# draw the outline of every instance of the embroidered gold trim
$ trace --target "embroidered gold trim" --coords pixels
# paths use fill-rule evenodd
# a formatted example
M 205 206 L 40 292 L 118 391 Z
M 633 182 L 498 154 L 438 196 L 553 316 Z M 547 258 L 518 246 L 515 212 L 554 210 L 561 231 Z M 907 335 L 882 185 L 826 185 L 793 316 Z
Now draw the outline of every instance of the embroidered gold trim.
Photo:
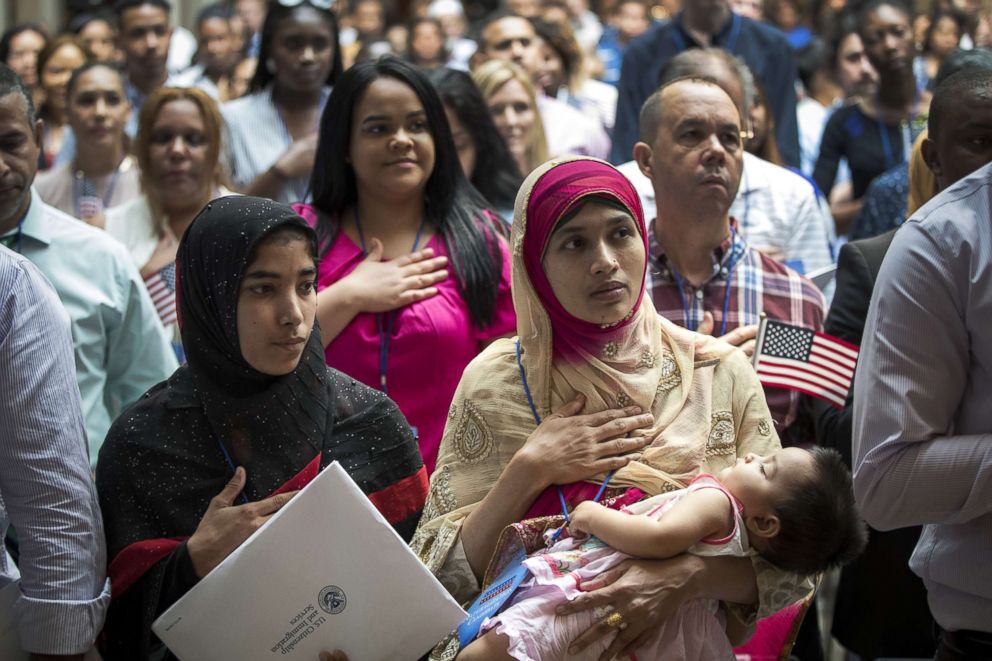
M 712 413 L 711 420 L 711 428 L 707 443 L 706 456 L 723 456 L 736 453 L 734 420 L 731 411 L 721 411 Z
M 681 384 L 681 378 L 680 371 L 676 362 L 671 354 L 665 353 L 662 358 L 661 372 L 661 376 L 657 387 L 656 394 L 661 395 L 675 388 Z
M 469 400 L 465 400 L 458 424 L 455 433 L 455 445 L 456 453 L 461 460 L 466 463 L 477 463 L 490 455 L 493 448 L 493 436 L 480 410 Z

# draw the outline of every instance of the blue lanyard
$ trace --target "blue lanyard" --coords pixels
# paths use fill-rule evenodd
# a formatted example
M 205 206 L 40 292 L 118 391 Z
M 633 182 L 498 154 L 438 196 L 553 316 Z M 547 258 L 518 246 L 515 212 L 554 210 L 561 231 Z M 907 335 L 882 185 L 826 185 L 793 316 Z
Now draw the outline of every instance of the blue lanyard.
M 741 20 L 739 15 L 732 13 L 732 23 L 729 35 L 723 49 L 735 54 L 735 48 L 740 33 L 741 25 Z M 677 54 L 686 50 L 687 46 L 686 42 L 681 33 L 681 20 L 680 24 L 673 26 L 672 34 L 676 44 Z
M 217 441 L 225 460 L 231 470 L 232 476 L 236 471 L 236 467 L 227 449 L 218 435 Z M 247 479 L 245 485 L 241 492 L 238 495 L 237 500 L 242 504 L 247 504 L 249 501 L 245 492 L 248 486 Z
M 730 256 L 727 271 L 721 328 L 718 338 L 724 336 L 726 332 L 729 313 L 729 303 L 731 294 L 733 273 L 738 259 L 735 228 L 731 227 L 731 235 Z M 685 293 L 685 282 L 683 277 L 670 263 L 669 267 L 676 282 L 683 310 L 687 328 L 695 332 L 698 328 L 698 321 L 694 320 Z
M 531 393 L 522 362 L 520 341 L 518 337 L 516 344 L 516 358 L 521 378 L 524 391 L 526 397 L 536 424 L 540 425 L 542 420 L 537 410 Z M 557 485 L 557 490 L 559 499 L 565 519 L 565 523 L 553 537 L 553 542 L 557 539 L 568 524 L 570 520 L 566 499 L 560 485 Z M 592 501 L 598 503 L 602 497 L 608 484 L 616 472 L 616 468 L 608 473 Z
M 395 310 L 375 315 L 377 330 L 380 339 L 379 356 L 379 372 L 380 378 L 379 389 L 384 393 L 388 394 L 388 384 L 387 379 L 388 359 L 395 318 Z M 354 213 L 356 226 L 363 254 L 368 255 L 365 239 L 356 205 Z M 416 233 L 411 252 L 415 252 L 419 244 L 426 221 L 423 218 Z

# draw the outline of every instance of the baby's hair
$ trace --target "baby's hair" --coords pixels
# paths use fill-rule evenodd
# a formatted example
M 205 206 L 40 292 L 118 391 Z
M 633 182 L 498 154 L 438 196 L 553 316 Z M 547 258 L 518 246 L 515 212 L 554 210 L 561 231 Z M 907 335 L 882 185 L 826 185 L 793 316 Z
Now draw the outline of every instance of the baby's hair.
M 813 465 L 809 475 L 793 481 L 790 491 L 775 509 L 780 523 L 779 533 L 768 541 L 768 546 L 761 556 L 782 569 L 807 575 L 845 565 L 855 559 L 863 550 L 867 542 L 867 529 L 855 502 L 851 473 L 838 452 L 832 449 L 817 447 L 811 450 Z

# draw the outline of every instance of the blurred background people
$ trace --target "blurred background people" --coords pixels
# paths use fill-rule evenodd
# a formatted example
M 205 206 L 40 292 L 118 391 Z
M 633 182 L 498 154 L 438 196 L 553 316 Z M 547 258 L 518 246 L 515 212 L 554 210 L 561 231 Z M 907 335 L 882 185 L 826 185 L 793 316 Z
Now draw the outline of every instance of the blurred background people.
M 415 19 L 409 24 L 406 48 L 407 59 L 414 65 L 422 69 L 435 69 L 445 66 L 448 60 L 448 55 L 444 30 L 439 20 L 426 17 L 421 17 Z
M 231 193 L 225 186 L 220 160 L 222 121 L 216 103 L 201 89 L 162 88 L 152 94 L 141 109 L 141 127 L 135 147 L 141 178 L 141 196 L 106 212 L 106 232 L 125 246 L 154 303 L 161 323 L 168 333 L 178 356 L 183 356 L 177 325 L 175 297 L 176 287 L 175 258 L 180 239 L 195 216 L 209 200 Z
M 94 60 L 119 63 L 123 60 L 121 53 L 117 46 L 118 34 L 113 15 L 105 11 L 85 12 L 74 17 L 68 24 L 68 31 L 77 35 L 86 49 L 90 52 Z
M 287 202 L 301 201 L 307 198 L 308 184 L 316 147 L 319 120 L 332 86 L 342 72 L 341 50 L 338 45 L 337 23 L 334 14 L 319 3 L 304 0 L 289 7 L 274 2 L 270 3 L 263 28 L 258 65 L 251 83 L 249 95 L 225 104 L 221 109 L 226 125 L 230 161 L 229 166 L 234 185 L 240 192 Z
M 38 175 L 35 186 L 46 203 L 68 214 L 97 226 L 103 226 L 103 215 L 106 209 L 123 204 L 140 194 L 140 174 L 135 162 L 128 154 L 128 141 L 124 128 L 132 111 L 124 90 L 123 76 L 120 70 L 106 62 L 90 61 L 74 71 L 66 87 L 66 116 L 75 140 L 75 154 L 71 160 Z
M 489 112 L 486 102 L 468 74 L 461 71 L 444 68 L 429 72 L 429 77 L 442 100 L 463 173 L 488 202 L 492 210 L 508 223 L 512 221 L 514 201 L 522 181 L 519 167 L 503 140 Z
M 40 103 L 41 99 L 38 93 L 39 86 L 38 69 L 37 64 L 39 55 L 48 43 L 48 33 L 40 24 L 33 22 L 26 22 L 13 26 L 6 30 L 0 38 L 0 61 L 8 65 L 24 82 L 32 92 L 35 104 Z
M 66 34 L 54 38 L 38 56 L 38 76 L 43 97 L 43 101 L 39 109 L 39 116 L 44 122 L 42 162 L 42 169 L 47 169 L 72 160 L 75 154 L 75 141 L 67 120 L 67 86 L 73 72 L 85 64 L 90 57 L 78 37 Z
M 226 4 L 216 3 L 203 7 L 196 18 L 196 35 L 198 45 L 195 64 L 184 72 L 174 77 L 173 85 L 180 87 L 197 87 L 205 91 L 215 100 L 220 103 L 236 98 L 232 93 L 230 80 L 234 68 L 240 59 L 239 44 L 242 40 L 237 37 L 232 25 L 233 12 Z
M 529 76 L 519 66 L 500 60 L 492 60 L 478 67 L 472 74 L 472 78 L 487 103 L 491 117 L 505 144 L 517 165 L 519 176 L 523 177 L 550 157 L 543 121 L 538 110 L 535 90 Z

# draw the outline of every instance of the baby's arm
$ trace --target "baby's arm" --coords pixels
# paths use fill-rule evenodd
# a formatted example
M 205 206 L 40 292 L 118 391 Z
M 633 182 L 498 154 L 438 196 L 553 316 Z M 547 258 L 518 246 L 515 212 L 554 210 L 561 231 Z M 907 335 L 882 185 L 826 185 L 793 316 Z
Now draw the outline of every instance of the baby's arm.
M 685 496 L 658 520 L 645 516 L 628 514 L 606 508 L 590 501 L 583 502 L 572 512 L 569 530 L 574 535 L 583 533 L 596 536 L 614 549 L 633 556 L 646 559 L 665 559 L 682 553 L 700 540 L 728 535 L 733 531 L 734 523 L 732 507 L 728 497 L 719 490 L 706 488 L 694 491 Z

